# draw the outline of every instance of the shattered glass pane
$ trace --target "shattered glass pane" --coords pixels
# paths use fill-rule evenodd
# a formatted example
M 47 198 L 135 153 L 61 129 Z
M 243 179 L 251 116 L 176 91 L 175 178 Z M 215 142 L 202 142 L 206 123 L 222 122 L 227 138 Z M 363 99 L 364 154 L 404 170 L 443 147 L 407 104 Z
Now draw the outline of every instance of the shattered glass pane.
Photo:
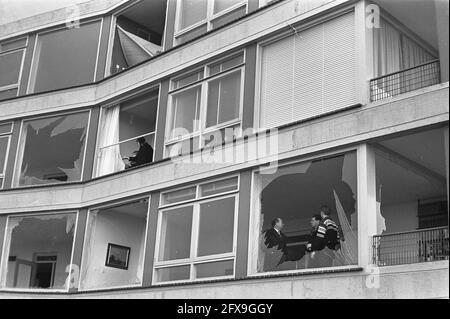
M 256 270 L 260 272 L 317 268 L 357 264 L 357 232 L 356 153 L 352 152 L 347 154 L 319 160 L 279 167 L 275 174 L 257 173 L 254 191 L 257 197 L 253 205 L 259 216 L 256 226 L 259 232 L 259 249 L 256 249 L 252 259 L 256 261 Z M 333 241 L 328 237 L 331 232 L 327 234 L 327 239 L 318 238 L 318 225 L 313 225 L 312 220 L 313 215 L 320 214 L 322 206 L 327 206 L 330 211 L 329 217 L 338 226 L 338 239 Z M 277 217 L 283 221 L 285 227 L 273 227 L 273 222 L 278 222 Z M 314 243 L 312 252 L 309 244 Z M 325 219 L 319 222 L 324 224 Z
M 67 289 L 67 280 L 70 270 L 76 220 L 76 213 L 64 213 L 59 214 L 50 214 L 20 217 L 10 217 L 8 223 L 6 240 L 7 254 L 10 258 L 5 258 L 3 268 L 7 271 L 2 275 L 4 285 L 9 288 L 36 289 Z
M 81 176 L 83 167 L 89 112 L 81 112 L 75 114 L 65 115 L 48 118 L 33 120 L 24 122 L 22 134 L 22 140 L 19 146 L 19 158 L 22 161 L 16 164 L 20 167 L 20 174 L 15 182 L 16 185 L 22 186 L 77 181 L 81 180 Z

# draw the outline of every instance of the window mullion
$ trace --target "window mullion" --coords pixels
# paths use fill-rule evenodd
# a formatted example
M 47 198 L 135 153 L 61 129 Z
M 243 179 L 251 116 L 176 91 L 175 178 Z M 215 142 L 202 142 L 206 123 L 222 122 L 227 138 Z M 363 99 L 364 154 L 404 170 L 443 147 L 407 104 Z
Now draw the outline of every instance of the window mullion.
M 195 280 L 195 270 L 194 263 L 192 262 L 195 258 L 197 254 L 198 248 L 199 225 L 200 213 L 200 204 L 198 203 L 194 203 L 193 208 L 193 221 L 192 225 L 191 244 L 191 248 L 190 257 L 191 261 L 190 278 L 191 280 Z

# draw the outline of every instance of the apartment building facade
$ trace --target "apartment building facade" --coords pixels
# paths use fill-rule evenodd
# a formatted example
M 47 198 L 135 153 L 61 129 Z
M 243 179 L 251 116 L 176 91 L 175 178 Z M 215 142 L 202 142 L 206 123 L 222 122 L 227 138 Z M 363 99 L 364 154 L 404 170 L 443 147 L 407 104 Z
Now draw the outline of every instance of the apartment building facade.
M 448 228 L 449 177 L 448 172 L 448 1 L 276 0 L 103 0 L 88 2 L 0 26 L 0 298 L 34 297 L 65 298 L 105 297 L 178 298 L 448 298 L 449 241 Z M 332 265 L 314 264 L 303 248 L 310 235 L 309 220 L 323 204 L 331 208 L 331 217 L 339 224 L 342 237 L 341 249 L 335 253 Z M 279 252 L 264 245 L 264 232 L 275 218 L 283 218 L 289 247 L 300 256 L 281 262 Z M 139 155 L 138 138 L 152 147 L 151 158 L 137 164 L 130 159 Z

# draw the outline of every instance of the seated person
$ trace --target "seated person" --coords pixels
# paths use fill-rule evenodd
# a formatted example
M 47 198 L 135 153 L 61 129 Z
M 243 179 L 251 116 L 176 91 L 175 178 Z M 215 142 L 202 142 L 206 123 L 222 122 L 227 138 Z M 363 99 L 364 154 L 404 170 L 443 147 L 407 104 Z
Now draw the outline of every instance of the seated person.
M 136 140 L 139 146 L 139 150 L 132 153 L 135 155 L 128 158 L 126 158 L 130 161 L 130 165 L 127 168 L 139 166 L 147 163 L 151 163 L 153 160 L 153 149 L 146 141 L 144 137 L 141 137 Z

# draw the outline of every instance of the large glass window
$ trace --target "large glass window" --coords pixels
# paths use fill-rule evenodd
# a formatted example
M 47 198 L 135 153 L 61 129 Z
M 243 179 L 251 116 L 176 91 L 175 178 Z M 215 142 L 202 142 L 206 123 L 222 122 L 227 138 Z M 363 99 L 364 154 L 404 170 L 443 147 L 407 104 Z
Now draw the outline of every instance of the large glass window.
M 25 53 L 25 48 L 27 44 L 27 38 L 23 38 L 18 40 L 6 41 L 0 43 L 0 100 L 17 96 L 21 77 L 22 66 Z
M 162 43 L 165 24 L 166 10 L 167 0 L 153 0 L 149 1 L 141 1 L 123 11 L 116 17 L 115 22 L 114 36 L 109 73 L 114 74 L 122 71 L 130 67 L 157 55 L 163 51 Z
M 89 83 L 95 81 L 95 75 L 101 23 L 100 21 L 82 24 L 79 28 L 65 28 L 45 33 L 38 34 L 34 55 L 29 88 L 29 93 L 47 91 Z
M 68 279 L 71 272 L 72 254 L 77 215 L 76 213 L 59 213 L 57 214 L 45 214 L 29 216 L 12 216 L 8 218 L 5 247 L 2 268 L 2 287 L 22 289 L 47 289 L 64 290 L 68 289 Z
M 90 111 L 76 113 L 45 118 L 28 120 L 23 122 L 18 155 L 17 159 L 14 186 L 20 186 L 35 185 L 66 182 L 80 181 L 82 176 L 89 118 Z
M 185 42 L 213 29 L 226 24 L 246 14 L 247 8 L 247 0 L 242 0 L 178 0 L 177 17 L 175 38 L 178 44 Z
M 166 151 L 169 156 L 178 155 L 192 150 L 188 144 L 189 150 L 184 149 L 184 144 L 191 139 L 193 150 L 208 145 L 225 142 L 228 135 L 224 134 L 225 128 L 240 129 L 243 95 L 242 88 L 243 84 L 244 54 L 240 53 L 215 62 L 189 73 L 172 79 L 171 84 L 170 99 L 166 135 Z
M 6 166 L 9 152 L 11 133 L 12 135 L 12 123 L 6 123 L 4 124 L 0 124 L 0 189 L 3 188 L 4 180 L 5 180 Z
M 81 289 L 95 289 L 141 285 L 143 273 L 144 255 L 144 248 L 146 232 L 148 205 L 148 199 L 143 199 L 133 202 L 89 211 L 88 225 L 85 240 L 81 273 Z
M 159 282 L 187 280 L 216 277 L 229 277 L 234 275 L 236 221 L 237 205 L 238 177 L 234 177 L 224 180 L 216 181 L 179 190 L 166 192 L 161 195 L 160 221 L 158 227 L 158 238 L 155 267 L 155 281 Z
M 159 90 L 156 89 L 112 106 L 104 107 L 102 111 L 98 139 L 97 143 L 98 147 L 97 168 L 96 177 L 149 163 L 153 161 L 158 103 L 158 96 Z
M 357 249 L 357 193 L 356 152 L 351 152 L 346 154 L 283 166 L 279 167 L 275 173 L 262 170 L 255 173 L 254 178 L 252 224 L 255 239 L 254 244 L 250 249 L 252 265 L 251 272 L 263 272 L 317 268 L 358 264 Z M 321 215 L 321 211 L 327 214 Z

